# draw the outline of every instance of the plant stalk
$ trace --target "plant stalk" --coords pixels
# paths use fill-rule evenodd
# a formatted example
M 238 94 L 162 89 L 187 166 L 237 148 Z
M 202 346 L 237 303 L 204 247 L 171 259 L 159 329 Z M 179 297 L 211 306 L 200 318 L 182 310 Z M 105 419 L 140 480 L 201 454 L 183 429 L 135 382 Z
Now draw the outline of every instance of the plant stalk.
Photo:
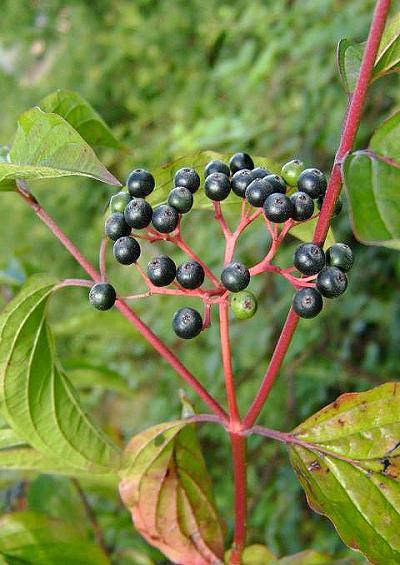
M 246 541 L 247 502 L 247 473 L 246 450 L 246 437 L 240 434 L 230 433 L 232 457 L 233 463 L 235 502 L 234 500 L 235 515 L 234 538 L 231 552 L 230 565 L 240 565 L 242 555 Z

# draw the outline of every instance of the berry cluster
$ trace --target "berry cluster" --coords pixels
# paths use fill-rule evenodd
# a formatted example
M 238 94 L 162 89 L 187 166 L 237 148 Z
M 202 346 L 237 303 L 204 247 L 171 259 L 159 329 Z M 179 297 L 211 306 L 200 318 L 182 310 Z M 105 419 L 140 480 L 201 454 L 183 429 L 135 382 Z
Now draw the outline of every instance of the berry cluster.
M 202 298 L 205 306 L 205 320 L 195 308 L 182 307 L 173 315 L 172 326 L 177 336 L 186 339 L 193 338 L 209 325 L 209 312 L 211 306 L 229 298 L 232 311 L 238 319 L 249 319 L 257 312 L 257 298 L 247 289 L 252 274 L 269 271 L 280 272 L 298 289 L 293 300 L 293 307 L 301 317 L 312 318 L 322 310 L 322 296 L 331 298 L 339 295 L 348 287 L 346 274 L 353 262 L 350 248 L 343 244 L 333 245 L 326 254 L 315 244 L 301 244 L 295 252 L 294 267 L 305 277 L 297 278 L 290 274 L 294 269 L 282 269 L 271 264 L 271 252 L 257 265 L 251 269 L 233 259 L 233 250 L 228 257 L 219 281 L 194 253 L 189 253 L 190 259 L 177 266 L 170 256 L 160 255 L 150 260 L 145 273 L 137 266 L 148 287 L 148 295 L 155 293 L 190 295 Z M 314 214 L 314 199 L 321 208 L 327 185 L 326 176 L 316 168 L 305 168 L 302 162 L 296 159 L 284 164 L 279 176 L 263 167 L 255 167 L 252 159 L 247 153 L 235 153 L 227 164 L 219 160 L 211 160 L 204 169 L 204 193 L 214 204 L 216 218 L 222 223 L 225 239 L 236 236 L 261 213 L 273 238 L 275 251 L 284 236 L 295 223 L 309 220 Z M 185 167 L 177 171 L 173 180 L 173 185 L 166 202 L 153 208 L 146 199 L 155 189 L 155 178 L 146 169 L 136 169 L 129 174 L 127 181 L 127 192 L 123 191 L 111 197 L 110 214 L 105 221 L 104 234 L 113 241 L 113 256 L 122 265 L 136 264 L 141 254 L 140 238 L 151 241 L 166 240 L 179 245 L 181 217 L 192 209 L 195 194 L 201 186 L 200 177 L 194 168 Z M 242 220 L 236 232 L 231 232 L 223 219 L 220 204 L 232 193 L 242 199 Z M 89 300 L 98 310 L 106 310 L 112 307 L 116 299 L 115 289 L 109 283 L 99 282 L 90 289 Z M 201 288 L 206 278 L 215 285 L 211 290 Z M 175 288 L 161 289 L 172 284 Z M 279 224 L 284 224 L 279 233 Z M 337 214 L 341 204 L 337 203 Z M 141 235 L 137 230 L 145 230 Z
M 294 265 L 299 272 L 308 276 L 316 275 L 315 286 L 305 287 L 298 290 L 293 299 L 293 308 L 298 315 L 304 318 L 312 318 L 319 314 L 323 306 L 322 296 L 329 298 L 335 298 L 344 293 L 347 288 L 348 282 L 346 274 L 353 266 L 353 255 L 350 247 L 343 243 L 337 243 L 331 246 L 325 254 L 321 247 L 313 243 L 306 243 L 298 246 L 294 255 Z

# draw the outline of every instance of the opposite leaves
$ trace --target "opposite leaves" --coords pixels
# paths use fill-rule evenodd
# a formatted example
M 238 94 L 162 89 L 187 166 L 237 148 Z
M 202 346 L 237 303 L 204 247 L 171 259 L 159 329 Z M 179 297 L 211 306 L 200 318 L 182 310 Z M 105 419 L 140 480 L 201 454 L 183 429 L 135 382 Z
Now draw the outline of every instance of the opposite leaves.
M 178 421 L 156 426 L 134 437 L 126 449 L 124 469 L 121 473 L 120 493 L 124 503 L 131 512 L 135 527 L 148 542 L 157 547 L 170 559 L 176 563 L 189 563 L 193 565 L 223 564 L 223 534 L 211 490 L 211 485 L 193 426 L 184 421 Z
M 328 516 L 347 545 L 362 552 L 373 563 L 379 565 L 394 565 L 400 562 L 400 384 L 389 383 L 364 393 L 344 394 L 331 404 L 307 420 L 294 430 L 289 449 L 291 462 L 306 493 L 309 504 L 316 511 Z
M 60 367 L 56 355 L 52 336 L 46 320 L 47 303 L 57 283 L 49 277 L 37 276 L 31 278 L 18 295 L 8 305 L 0 317 L 0 398 L 2 414 L 17 436 L 40 454 L 52 460 L 63 461 L 67 469 L 74 468 L 99 474 L 105 474 L 119 466 L 119 451 L 97 427 L 83 410 L 74 388 Z

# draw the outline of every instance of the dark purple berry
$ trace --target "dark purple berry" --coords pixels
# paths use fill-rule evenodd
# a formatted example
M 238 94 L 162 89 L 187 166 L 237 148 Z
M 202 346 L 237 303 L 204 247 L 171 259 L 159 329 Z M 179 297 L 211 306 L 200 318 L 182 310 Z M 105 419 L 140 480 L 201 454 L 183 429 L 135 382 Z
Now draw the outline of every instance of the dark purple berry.
M 315 199 L 320 197 L 324 195 L 327 187 L 327 182 L 326 177 L 323 172 L 319 170 L 314 168 L 309 168 L 311 169 L 306 169 L 300 174 L 297 182 L 297 186 L 299 191 L 307 193 L 311 198 Z
M 289 197 L 292 203 L 293 207 L 292 218 L 297 221 L 303 221 L 307 220 L 311 218 L 314 212 L 314 201 L 309 195 L 304 192 L 299 192 L 294 193 Z
M 174 262 L 170 257 L 164 255 L 157 257 L 153 258 L 148 264 L 147 269 L 147 274 L 149 278 L 153 285 L 160 287 L 166 286 L 170 284 L 174 281 L 176 274 L 176 266 Z
M 203 284 L 205 276 L 204 269 L 198 262 L 192 260 L 184 263 L 178 266 L 176 273 L 176 278 L 178 282 L 183 288 L 188 289 L 195 289 L 199 287 Z
M 140 255 L 141 249 L 139 244 L 134 238 L 127 236 L 119 238 L 114 244 L 113 249 L 113 254 L 116 260 L 120 263 L 124 265 L 129 265 L 136 262 Z
M 246 169 L 243 169 L 238 171 L 232 176 L 231 181 L 231 186 L 232 190 L 237 196 L 241 197 L 245 197 L 245 192 L 247 187 L 254 179 L 250 170 Z
M 133 228 L 137 229 L 141 229 L 146 227 L 150 224 L 152 217 L 153 210 L 150 204 L 142 198 L 133 198 L 126 207 L 124 213 L 124 217 L 127 224 Z
M 246 189 L 245 195 L 247 200 L 252 206 L 257 207 L 262 207 L 267 197 L 271 194 L 269 185 L 265 178 L 257 178 L 251 182 Z
M 169 233 L 173 232 L 176 228 L 178 224 L 179 220 L 179 214 L 177 210 L 173 207 L 169 205 L 161 205 L 156 207 L 153 211 L 152 219 L 152 223 L 154 227 L 158 232 L 163 233 Z
M 229 177 L 230 175 L 230 170 L 227 164 L 219 160 L 213 160 L 206 165 L 204 172 L 204 177 L 206 178 L 211 174 L 216 172 L 224 174 Z
M 114 287 L 108 283 L 101 282 L 93 285 L 90 290 L 89 295 L 89 301 L 92 306 L 99 310 L 103 311 L 108 310 L 113 307 L 116 299 L 116 293 Z
M 149 195 L 153 191 L 155 184 L 154 178 L 150 172 L 145 169 L 138 168 L 132 171 L 128 176 L 127 181 L 127 185 L 129 192 L 131 196 L 143 198 Z
M 183 339 L 191 339 L 199 335 L 202 330 L 203 326 L 202 318 L 200 314 L 196 309 L 185 307 L 180 309 L 174 314 L 172 322 L 172 327 L 174 331 L 177 336 Z
M 286 221 L 291 218 L 293 210 L 293 206 L 291 201 L 286 195 L 279 193 L 274 193 L 267 197 L 263 207 L 266 218 L 271 221 L 275 223 L 281 223 Z
M 232 292 L 239 292 L 245 289 L 248 285 L 250 281 L 250 274 L 248 269 L 241 263 L 237 262 L 234 262 L 225 267 L 221 274 L 221 281 L 224 287 L 228 290 Z
M 316 284 L 317 288 L 322 295 L 328 298 L 334 298 L 344 293 L 347 287 L 348 283 L 347 277 L 345 273 L 340 269 L 336 267 L 332 266 L 328 266 L 323 268 L 318 275 L 316 280 Z
M 181 213 L 186 213 L 190 211 L 193 205 L 193 194 L 187 187 L 179 186 L 171 190 L 168 199 L 168 204 L 174 208 Z
M 205 179 L 204 190 L 207 197 L 214 201 L 221 201 L 227 198 L 230 192 L 231 188 L 230 180 L 225 174 L 217 172 L 212 173 Z
M 306 287 L 296 291 L 293 300 L 293 309 L 300 317 L 305 318 L 313 318 L 318 315 L 321 311 L 323 306 L 323 301 L 320 293 L 315 288 L 311 287 Z
M 231 158 L 229 162 L 229 167 L 233 174 L 242 169 L 248 169 L 252 170 L 254 167 L 254 163 L 251 157 L 246 153 L 239 153 L 234 154 Z
M 320 272 L 325 265 L 325 253 L 321 247 L 313 243 L 305 243 L 298 246 L 294 255 L 294 265 L 299 272 L 306 275 L 314 275 Z
M 200 178 L 197 172 L 192 168 L 185 167 L 177 171 L 174 178 L 174 182 L 176 187 L 184 187 L 188 189 L 191 193 L 195 193 L 198 189 L 200 185 Z
M 121 237 L 129 235 L 131 232 L 131 228 L 125 221 L 123 213 L 113 213 L 106 219 L 104 229 L 106 236 L 115 241 Z

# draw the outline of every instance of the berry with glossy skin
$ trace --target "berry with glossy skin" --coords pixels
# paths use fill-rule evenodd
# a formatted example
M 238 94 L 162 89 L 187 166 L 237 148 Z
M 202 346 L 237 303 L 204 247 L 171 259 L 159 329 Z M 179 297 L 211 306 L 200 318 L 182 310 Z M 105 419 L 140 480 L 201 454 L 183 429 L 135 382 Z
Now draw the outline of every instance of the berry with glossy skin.
M 259 178 L 263 178 L 267 176 L 272 174 L 270 171 L 263 167 L 256 167 L 251 170 L 251 174 L 253 179 Z
M 242 169 L 248 169 L 252 170 L 254 167 L 254 163 L 251 157 L 247 153 L 243 153 L 239 152 L 239 153 L 234 154 L 231 158 L 229 162 L 229 167 L 233 174 Z
M 137 229 L 141 229 L 146 227 L 150 224 L 152 217 L 153 211 L 151 205 L 146 201 L 142 198 L 132 198 L 126 207 L 124 211 L 124 217 L 127 224 L 133 228 Z
M 92 286 L 89 293 L 89 301 L 92 306 L 99 310 L 103 311 L 108 310 L 112 308 L 115 302 L 116 298 L 116 293 L 114 288 L 111 284 L 100 282 L 102 283 L 97 283 Z
M 252 318 L 255 314 L 258 306 L 256 297 L 249 291 L 241 291 L 231 296 L 230 302 L 231 308 L 236 318 L 241 320 L 248 319 Z
M 110 202 L 110 209 L 112 213 L 118 212 L 119 213 L 124 213 L 125 208 L 130 201 L 131 197 L 129 193 L 122 191 L 121 191 L 111 197 Z
M 152 219 L 152 223 L 154 227 L 158 232 L 163 233 L 170 233 L 175 230 L 178 224 L 179 220 L 179 214 L 177 210 L 173 207 L 169 205 L 161 205 L 156 207 L 153 211 Z
M 327 187 L 327 182 L 326 177 L 323 172 L 317 169 L 313 168 L 309 168 L 304 170 L 299 176 L 297 183 L 298 190 L 307 193 L 311 198 L 315 199 L 320 197 L 324 195 Z
M 177 171 L 174 178 L 175 187 L 184 187 L 188 189 L 191 193 L 195 193 L 198 189 L 200 185 L 200 178 L 197 172 L 192 168 L 185 167 Z
M 176 273 L 176 278 L 178 282 L 183 288 L 188 289 L 195 289 L 199 287 L 203 284 L 205 276 L 204 270 L 202 266 L 197 262 L 193 260 L 190 260 L 178 266 Z
M 275 223 L 281 223 L 286 221 L 292 216 L 293 210 L 293 205 L 290 199 L 286 195 L 279 193 L 274 193 L 267 197 L 263 207 L 266 218 L 271 221 Z
M 176 274 L 176 266 L 174 262 L 170 257 L 164 255 L 157 257 L 153 258 L 148 264 L 147 269 L 147 274 L 152 284 L 158 287 L 168 286 L 170 284 L 174 281 Z
M 270 184 L 263 178 L 257 178 L 251 182 L 246 189 L 245 195 L 247 200 L 252 206 L 257 207 L 262 207 L 266 199 L 271 193 Z
M 176 311 L 173 317 L 172 323 L 172 327 L 174 331 L 177 336 L 183 339 L 191 339 L 197 336 L 202 331 L 203 325 L 202 317 L 198 311 L 192 308 L 185 307 Z
M 354 261 L 353 254 L 351 248 L 347 245 L 343 243 L 336 243 L 329 248 L 326 253 L 326 262 L 328 266 L 333 266 L 338 268 L 345 272 L 350 271 L 353 265 Z
M 281 175 L 284 180 L 289 186 L 294 187 L 297 183 L 300 175 L 304 169 L 304 163 L 297 159 L 294 159 L 284 164 L 281 170 Z
M 214 201 L 221 201 L 227 198 L 230 192 L 231 188 L 230 180 L 224 173 L 215 172 L 206 177 L 204 186 L 204 190 L 207 197 Z
M 337 216 L 342 211 L 343 205 L 342 200 L 339 198 L 338 198 L 335 203 L 334 212 L 333 211 L 333 216 Z M 317 201 L 317 206 L 320 211 L 321 209 L 324 201 L 324 197 L 319 197 Z
M 317 288 L 322 295 L 328 298 L 334 298 L 344 293 L 348 284 L 348 280 L 346 274 L 339 268 L 333 266 L 329 266 L 323 268 L 317 276 L 316 283 Z
M 318 315 L 321 311 L 323 306 L 323 301 L 320 293 L 315 288 L 311 287 L 304 287 L 306 288 L 299 289 L 294 296 L 293 301 L 293 309 L 300 317 L 305 318 L 313 318 Z
M 309 195 L 304 192 L 298 192 L 294 193 L 289 197 L 293 205 L 292 219 L 299 221 L 303 221 L 307 220 L 313 216 L 314 210 L 314 201 Z
M 120 263 L 124 265 L 129 265 L 135 263 L 140 256 L 141 250 L 139 243 L 133 238 L 128 236 L 120 237 L 114 244 L 113 249 L 113 254 L 115 259 Z
M 224 174 L 229 177 L 231 172 L 227 164 L 219 160 L 213 160 L 207 164 L 204 171 L 204 177 L 206 178 L 211 174 L 216 172 Z
M 192 192 L 187 188 L 182 186 L 178 186 L 171 190 L 168 199 L 168 204 L 174 208 L 181 213 L 185 213 L 189 212 L 193 205 L 193 197 Z
M 306 275 L 314 275 L 320 272 L 325 265 L 325 253 L 321 247 L 313 243 L 306 243 L 298 246 L 294 255 L 294 265 L 299 272 Z
M 127 180 L 127 184 L 128 190 L 131 196 L 143 198 L 149 195 L 153 191 L 155 184 L 154 178 L 150 172 L 145 169 L 138 168 L 132 171 L 128 176 Z
M 221 274 L 221 281 L 224 287 L 228 290 L 235 293 L 239 292 L 245 289 L 248 285 L 250 281 L 250 275 L 249 271 L 242 263 L 238 262 L 232 262 L 226 267 L 224 269 Z
M 129 235 L 131 231 L 131 227 L 127 224 L 122 213 L 113 213 L 106 219 L 104 229 L 105 235 L 111 239 L 115 241 L 121 237 Z
M 286 186 L 285 182 L 281 176 L 273 174 L 271 174 L 264 177 L 265 181 L 269 183 L 270 189 L 270 194 L 275 193 L 280 193 L 285 194 L 286 192 Z
M 232 190 L 237 196 L 241 197 L 245 197 L 245 192 L 248 185 L 254 180 L 252 175 L 252 171 L 247 169 L 243 169 L 238 171 L 232 176 L 231 181 L 231 186 Z

